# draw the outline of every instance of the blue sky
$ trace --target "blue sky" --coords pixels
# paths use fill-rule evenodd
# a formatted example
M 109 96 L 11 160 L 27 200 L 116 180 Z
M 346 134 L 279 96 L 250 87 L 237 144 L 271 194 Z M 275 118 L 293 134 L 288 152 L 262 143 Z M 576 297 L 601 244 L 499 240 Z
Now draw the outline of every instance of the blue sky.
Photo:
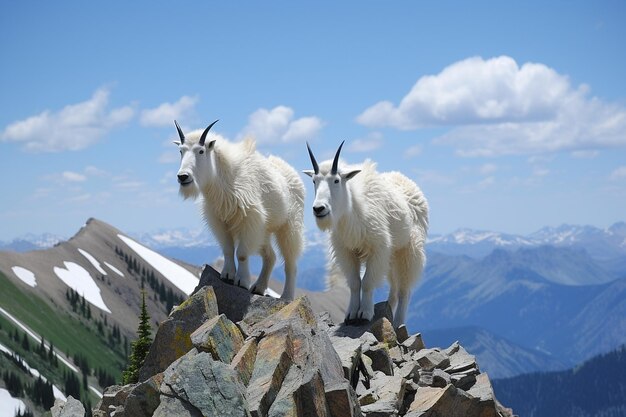
M 30 2 L 0 2 L 0 176 L 0 241 L 29 233 L 50 232 L 70 237 L 88 217 L 97 217 L 125 231 L 138 232 L 180 227 L 202 227 L 195 204 L 180 199 L 177 192 L 178 151 L 171 141 L 175 139 L 174 118 L 186 129 L 201 128 L 219 118 L 214 130 L 232 141 L 255 134 L 260 152 L 279 155 L 300 170 L 310 168 L 305 143 L 308 139 L 319 159 L 331 157 L 341 140 L 346 140 L 343 156 L 350 163 L 374 158 L 382 171 L 399 170 L 415 180 L 425 192 L 431 206 L 431 233 L 446 233 L 462 226 L 526 234 L 546 225 L 570 223 L 604 226 L 626 218 L 626 47 L 626 3 L 617 1 L 493 2 L 291 2 Z M 312 186 L 303 175 L 308 190 L 306 224 L 312 228 Z

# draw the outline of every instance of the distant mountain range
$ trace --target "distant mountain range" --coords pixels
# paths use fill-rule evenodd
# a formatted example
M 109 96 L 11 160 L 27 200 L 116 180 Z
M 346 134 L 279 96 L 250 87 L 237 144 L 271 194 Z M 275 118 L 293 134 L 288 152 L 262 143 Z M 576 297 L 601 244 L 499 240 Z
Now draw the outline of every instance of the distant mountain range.
M 469 229 L 460 229 L 448 235 L 430 236 L 428 243 L 430 250 L 448 254 L 482 257 L 487 255 L 496 249 L 514 250 L 520 248 L 528 248 L 544 246 L 565 247 L 583 249 L 592 257 L 599 260 L 605 260 L 626 255 L 626 222 L 618 222 L 605 229 L 598 228 L 593 226 L 563 225 L 556 227 L 545 227 L 535 232 L 525 236 L 488 231 L 477 231 Z
M 516 414 L 522 417 L 583 416 L 588 417 L 620 417 L 626 415 L 626 379 L 623 372 L 626 367 L 626 345 L 616 350 L 593 358 L 584 363 L 566 371 L 533 373 L 506 379 L 492 381 L 498 400 L 514 410 Z
M 427 245 L 428 261 L 422 284 L 414 291 L 408 317 L 410 331 L 422 331 L 427 335 L 437 335 L 436 344 L 445 346 L 458 339 L 473 349 L 487 371 L 495 377 L 505 377 L 529 371 L 563 369 L 597 354 L 608 351 L 626 342 L 626 246 L 626 223 L 617 223 L 605 229 L 588 226 L 571 226 L 547 227 L 526 236 L 463 229 L 444 236 L 432 236 Z M 138 241 L 165 256 L 183 261 L 190 266 L 213 262 L 221 256 L 221 250 L 213 241 L 209 231 L 184 229 L 164 230 L 131 235 Z M 299 263 L 298 287 L 312 291 L 322 291 L 325 287 L 326 251 L 326 235 L 316 230 L 307 232 L 307 248 Z M 260 260 L 255 256 L 251 260 L 253 272 L 260 270 Z M 273 275 L 282 280 L 282 268 L 278 262 Z M 377 291 L 378 300 L 386 299 L 386 289 Z M 31 236 L 32 241 L 47 241 Z

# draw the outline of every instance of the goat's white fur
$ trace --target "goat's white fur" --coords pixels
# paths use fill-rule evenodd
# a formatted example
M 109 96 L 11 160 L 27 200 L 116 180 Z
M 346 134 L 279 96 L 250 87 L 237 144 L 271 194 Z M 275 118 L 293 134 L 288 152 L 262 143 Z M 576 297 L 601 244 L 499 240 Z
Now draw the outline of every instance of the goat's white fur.
M 265 157 L 256 151 L 255 141 L 250 138 L 238 143 L 231 143 L 220 137 L 210 134 L 203 146 L 198 143 L 202 130 L 186 133 L 184 143 L 179 145 L 182 157 L 178 175 L 189 175 L 193 181 L 186 185 L 180 184 L 180 193 L 185 199 L 202 197 L 202 210 L 204 218 L 223 250 L 224 264 L 220 277 L 227 281 L 234 280 L 236 285 L 248 288 L 253 292 L 263 294 L 267 288 L 269 278 L 276 260 L 276 256 L 270 236 L 275 235 L 277 245 L 283 257 L 285 266 L 285 284 L 281 298 L 292 300 L 294 296 L 297 269 L 296 262 L 303 249 L 303 223 L 304 185 L 297 172 L 283 160 L 274 156 Z M 258 252 L 263 259 L 262 269 L 255 284 L 250 286 L 249 256 Z M 235 265 L 235 244 L 238 266 Z
M 304 171 L 314 179 L 316 195 L 314 205 L 324 217 L 315 217 L 319 228 L 331 231 L 329 272 L 340 270 L 344 275 L 351 293 L 346 318 L 347 322 L 358 319 L 372 320 L 374 313 L 373 290 L 382 284 L 383 277 L 387 276 L 390 286 L 389 303 L 394 313 L 394 327 L 404 324 L 411 290 L 420 278 L 426 259 L 424 248 L 428 225 L 428 204 L 420 188 L 410 179 L 398 172 L 378 173 L 375 164 L 367 159 L 361 166 L 346 166 L 340 161 L 337 175 L 331 173 L 331 160 L 319 163 L 319 173 Z M 361 280 L 361 265 L 365 265 L 365 273 Z M 335 278 L 331 275 L 329 281 L 332 286 Z

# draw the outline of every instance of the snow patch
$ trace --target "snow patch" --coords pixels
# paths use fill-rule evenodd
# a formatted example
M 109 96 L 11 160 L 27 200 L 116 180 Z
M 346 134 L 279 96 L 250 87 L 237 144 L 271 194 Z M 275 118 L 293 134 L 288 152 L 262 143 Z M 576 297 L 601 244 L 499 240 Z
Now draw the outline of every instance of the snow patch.
M 131 239 L 118 233 L 119 238 L 142 258 L 158 271 L 174 285 L 188 295 L 193 291 L 199 282 L 199 278 L 186 269 Z
M 64 283 L 70 287 L 80 295 L 84 296 L 87 301 L 104 311 L 111 313 L 101 296 L 99 288 L 87 270 L 76 263 L 64 261 L 65 268 L 54 267 L 54 272 Z
M 18 411 L 22 413 L 25 411 L 25 406 L 24 402 L 17 398 L 13 398 L 9 392 L 5 388 L 0 388 L 0 417 L 14 417 Z
M 98 261 L 91 254 L 86 251 L 82 249 L 78 248 L 78 250 L 102 275 L 107 275 L 107 272 L 103 269 Z
M 13 266 L 12 270 L 17 277 L 29 286 L 34 287 L 36 286 L 36 281 L 34 273 L 22 267 L 17 266 Z
M 104 262 L 105 265 L 115 273 L 122 277 L 124 277 L 124 274 L 119 270 L 107 262 Z

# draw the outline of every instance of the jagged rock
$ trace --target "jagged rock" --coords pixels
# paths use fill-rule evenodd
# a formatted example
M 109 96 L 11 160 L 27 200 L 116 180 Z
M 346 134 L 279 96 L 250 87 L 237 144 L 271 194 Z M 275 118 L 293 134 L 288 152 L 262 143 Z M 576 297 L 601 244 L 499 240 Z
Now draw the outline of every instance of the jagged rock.
M 163 381 L 163 374 L 159 373 L 143 382 L 135 385 L 133 389 L 130 392 L 124 404 L 124 414 L 115 414 L 115 417 L 151 417 L 160 403 L 160 394 L 159 389 Z
M 375 336 L 378 341 L 385 344 L 390 348 L 396 346 L 398 342 L 396 333 L 389 319 L 383 317 L 373 322 L 370 328 L 371 333 Z
M 396 332 L 397 339 L 398 343 L 402 343 L 409 338 L 410 335 L 409 335 L 407 327 L 403 324 L 395 330 Z
M 245 341 L 245 342 L 237 354 L 236 354 L 231 363 L 231 367 L 236 370 L 242 382 L 247 386 L 250 380 L 253 371 L 257 353 L 257 343 L 256 339 L 252 338 Z
M 191 341 L 194 347 L 201 351 L 205 351 L 211 354 L 214 360 L 218 360 L 228 364 L 230 364 L 233 358 L 243 345 L 243 338 L 237 326 L 223 314 L 222 314 L 207 321 L 194 331 L 190 336 Z
M 107 416 L 119 406 L 123 406 L 130 393 L 138 384 L 124 385 L 126 386 L 114 385 L 110 386 L 105 389 L 102 397 L 94 409 L 104 412 Z
M 381 401 L 360 407 L 364 417 L 395 417 L 399 416 L 398 411 L 393 403 Z
M 361 348 L 362 342 L 358 339 L 354 339 L 347 337 L 332 336 L 331 339 L 332 344 L 340 359 L 344 373 L 344 377 L 355 386 L 358 381 L 358 372 L 361 359 Z
M 402 403 L 406 388 L 405 383 L 405 379 L 398 375 L 390 376 L 380 373 L 373 379 L 371 389 L 375 391 L 380 401 L 393 403 L 396 409 L 398 409 Z
M 288 302 L 280 299 L 255 295 L 251 297 L 249 304 L 247 305 L 245 313 L 242 319 L 237 322 L 237 324 L 246 337 L 250 336 L 255 326 L 259 323 L 265 320 L 269 316 L 276 313 L 289 304 Z
M 174 397 L 162 396 L 159 407 L 154 411 L 153 417 L 170 417 L 174 416 L 179 417 L 204 417 L 197 409 L 188 403 L 178 398 Z
M 392 361 L 395 365 L 398 365 L 406 361 L 405 360 L 405 359 L 400 348 L 396 344 L 396 346 L 389 348 L 388 352 L 390 357 Z
M 363 415 L 358 404 L 355 400 L 356 396 L 352 386 L 347 381 L 343 381 L 326 389 L 326 401 L 328 405 L 331 417 L 359 417 Z
M 327 404 L 324 388 L 324 383 L 319 369 L 312 370 L 302 369 L 297 366 L 292 366 L 289 371 L 275 400 L 272 404 L 268 412 L 268 417 L 281 417 L 285 416 L 302 417 L 325 417 L 330 416 L 330 411 Z
M 419 372 L 419 377 L 417 381 L 419 387 L 429 387 L 433 385 L 433 372 L 432 370 L 428 370 L 420 369 Z
M 446 368 L 450 365 L 450 360 L 445 354 L 441 352 L 437 349 L 422 349 L 414 356 L 415 360 L 419 363 L 422 368 L 426 370 L 431 370 L 435 368 Z
M 407 349 L 408 351 L 412 351 L 417 352 L 425 348 L 425 346 L 423 342 L 422 337 L 420 333 L 411 336 L 406 339 L 405 341 L 401 342 L 401 345 Z
M 439 387 L 443 388 L 447 386 L 447 385 L 451 383 L 451 378 L 449 374 L 441 369 L 435 368 L 433 371 L 433 380 L 432 385 L 435 387 Z
M 293 347 L 292 338 L 290 332 L 286 332 L 280 333 L 276 332 L 263 338 L 259 343 L 254 368 L 247 389 L 247 397 L 252 416 L 265 416 L 278 393 L 285 377 L 292 363 L 293 351 Z
M 155 411 L 154 416 L 178 415 L 173 411 L 180 411 L 190 415 L 215 416 L 249 416 L 250 412 L 245 397 L 245 389 L 236 372 L 223 362 L 214 360 L 209 353 L 192 351 L 172 364 L 164 373 L 162 395 L 161 403 Z
M 402 363 L 398 370 L 396 374 L 408 380 L 419 381 L 419 371 L 420 367 L 418 363 L 414 361 L 408 361 L 403 363 Z
M 507 415 L 504 408 L 496 402 L 487 374 L 481 374 L 474 358 L 458 342 L 445 349 L 426 349 L 420 334 L 410 335 L 404 325 L 394 331 L 388 303 L 377 303 L 373 322 L 354 326 L 333 326 L 328 316 L 315 314 L 306 298 L 300 298 L 290 303 L 256 295 L 220 281 L 218 273 L 206 266 L 200 285 L 193 296 L 173 312 L 160 327 L 141 375 L 145 377 L 140 384 L 109 388 L 94 414 L 98 417 L 142 417 L 234 415 L 241 416 L 311 416 L 348 417 L 367 416 L 494 417 Z M 173 347 L 174 339 L 182 342 Z M 209 282 L 214 288 L 202 286 Z
M 449 356 L 450 362 L 449 366 L 444 370 L 450 374 L 460 373 L 473 368 L 478 372 L 478 368 L 476 362 L 475 356 L 469 354 L 465 349 L 456 342 L 451 346 L 444 352 Z
M 316 318 L 307 299 L 299 298 L 251 328 L 252 336 L 260 338 L 256 362 L 248 390 L 251 411 L 263 416 L 266 409 L 276 413 L 283 412 L 288 414 L 295 404 L 310 403 L 307 409 L 312 408 L 323 414 L 327 407 L 324 392 L 326 387 L 331 387 L 344 380 L 344 373 L 340 358 L 335 350 L 327 333 L 318 331 Z M 290 368 L 279 386 L 280 391 L 274 396 L 273 391 L 268 390 L 267 372 L 257 371 L 258 366 L 263 366 L 264 345 L 268 339 L 278 337 L 289 341 L 290 349 L 280 349 L 288 354 Z M 266 382 L 261 389 L 254 389 L 259 386 L 256 377 L 261 374 L 265 376 Z M 277 356 L 273 355 L 273 364 L 277 363 Z M 270 368 L 275 369 L 276 364 Z M 277 345 L 274 341 L 271 345 Z
M 465 390 L 469 389 L 473 385 L 475 384 L 476 380 L 476 376 L 478 372 L 476 369 L 471 369 L 463 372 L 457 373 L 451 375 L 451 383 L 458 388 Z
M 236 323 L 242 320 L 246 314 L 251 308 L 254 309 L 253 305 L 258 299 L 262 303 L 275 303 L 285 305 L 286 302 L 278 299 L 252 294 L 247 290 L 225 282 L 220 279 L 220 273 L 208 265 L 205 265 L 198 284 L 192 294 L 195 294 L 203 288 L 208 287 L 212 287 L 215 294 L 216 294 L 219 313 L 224 314 L 232 321 Z M 268 315 L 266 310 L 265 316 Z
M 206 321 L 218 315 L 218 305 L 215 293 L 211 287 L 204 287 L 190 297 L 173 311 L 167 319 L 161 323 L 142 367 L 139 372 L 139 380 L 143 381 L 155 374 L 162 372 L 173 362 L 185 354 L 193 347 L 190 336 L 196 329 Z
M 363 353 L 372 360 L 372 367 L 374 371 L 380 371 L 387 375 L 393 375 L 393 364 L 391 359 L 389 355 L 388 349 L 384 346 L 379 345 L 371 348 L 367 351 Z
M 52 417 L 85 417 L 85 410 L 81 402 L 75 399 L 71 395 L 68 396 L 66 401 L 59 400 L 57 399 L 51 409 L 51 413 Z
M 360 370 L 368 384 L 369 384 L 369 380 L 374 377 L 375 373 L 374 369 L 373 368 L 373 363 L 372 359 L 368 356 L 367 356 L 363 354 L 361 356 Z
M 476 376 L 476 383 L 466 392 L 471 396 L 478 399 L 482 403 L 493 404 L 495 399 L 494 392 L 487 374 L 480 374 Z
M 444 388 L 430 387 L 422 387 L 418 388 L 414 399 L 405 417 L 436 417 L 440 416 L 453 417 L 465 417 L 469 416 L 486 417 L 496 417 L 498 414 L 492 396 L 490 400 L 485 397 L 484 400 L 456 388 L 452 385 L 448 385 Z M 481 394 L 487 395 L 487 388 L 481 389 Z M 485 374 L 486 381 L 488 381 Z

